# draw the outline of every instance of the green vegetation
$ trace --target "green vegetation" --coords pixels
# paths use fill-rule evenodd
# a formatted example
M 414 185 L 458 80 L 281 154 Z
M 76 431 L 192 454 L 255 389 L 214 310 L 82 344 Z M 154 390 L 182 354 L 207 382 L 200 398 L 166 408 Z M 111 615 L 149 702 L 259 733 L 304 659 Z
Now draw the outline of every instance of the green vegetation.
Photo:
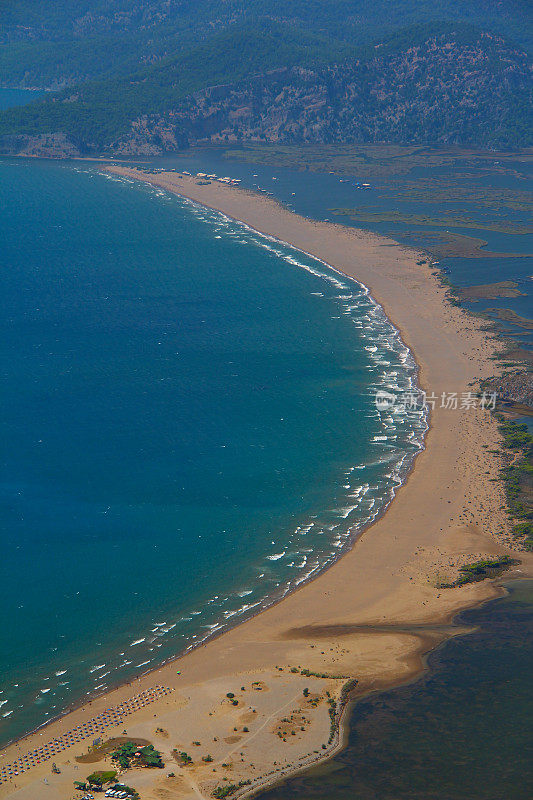
M 145 767 L 157 767 L 162 768 L 164 765 L 160 753 L 150 744 L 141 747 L 133 742 L 129 741 L 122 745 L 112 753 L 111 759 L 119 764 L 122 769 L 126 769 L 132 766 Z
M 455 147 L 437 146 L 356 143 L 352 144 L 267 144 L 250 143 L 243 147 L 228 149 L 225 154 L 226 158 L 245 162 L 313 172 L 331 172 L 340 176 L 357 176 L 362 180 L 406 176 L 419 167 L 440 169 L 452 166 L 455 178 L 445 180 L 438 177 L 418 178 L 408 185 L 415 191 L 421 182 L 425 189 L 422 199 L 426 202 L 426 197 L 442 195 L 444 182 L 446 196 L 443 200 L 463 199 L 464 188 L 458 180 L 466 178 L 471 180 L 470 173 L 473 167 L 477 173 L 505 174 L 507 161 L 516 162 L 517 153 L 498 153 L 499 165 L 494 165 L 494 152 L 481 150 L 461 150 Z M 528 164 L 533 158 L 528 151 L 520 155 Z M 493 204 L 501 202 L 500 194 L 495 194 Z M 483 186 L 485 193 L 496 191 Z M 470 202 L 471 192 L 463 200 Z M 401 194 L 395 188 L 395 196 L 400 198 Z
M 503 468 L 502 474 L 510 516 L 516 520 L 521 520 L 513 527 L 513 534 L 516 539 L 520 540 L 526 550 L 533 550 L 533 437 L 529 432 L 526 424 L 519 424 L 512 422 L 503 422 L 498 426 L 504 441 L 504 447 L 514 454 L 512 462 Z
M 337 728 L 337 703 L 333 698 L 329 697 L 327 701 L 329 707 L 328 712 L 330 719 L 330 731 L 328 739 L 328 745 L 332 742 L 336 732 Z
M 484 313 L 492 318 L 496 318 L 500 320 L 523 329 L 529 330 L 533 330 L 533 320 L 523 317 L 519 315 L 511 309 L 503 308 L 486 308 Z
M 73 89 L 67 89 L 25 106 L 9 110 L 0 115 L 0 135 L 24 132 L 31 135 L 65 130 L 76 144 L 89 149 L 108 147 L 130 129 L 131 121 L 144 114 L 162 114 L 176 107 L 185 97 L 207 86 L 234 83 L 264 69 L 296 65 L 310 67 L 326 61 L 328 50 L 324 51 L 323 40 L 310 47 L 309 37 L 281 29 L 263 31 L 244 26 L 215 34 L 209 39 L 153 66 L 145 66 L 125 76 L 110 77 L 105 80 L 89 81 Z
M 170 53 L 180 53 L 196 42 L 208 40 L 213 33 L 246 23 L 260 27 L 274 23 L 291 29 L 297 34 L 311 33 L 321 36 L 326 42 L 344 43 L 356 48 L 382 41 L 406 26 L 421 26 L 433 23 L 471 25 L 505 37 L 532 51 L 531 28 L 525 23 L 529 9 L 527 0 L 513 0 L 505 4 L 474 0 L 443 0 L 436 6 L 433 0 L 398 0 L 393 4 L 385 0 L 249 0 L 197 0 L 193 3 L 160 0 L 79 0 L 2 0 L 2 17 L 0 70 L 6 85 L 61 85 L 112 73 L 128 74 L 141 64 L 159 63 Z
M 320 673 L 312 671 L 306 668 L 292 667 L 290 670 L 291 673 L 298 673 L 306 677 L 315 677 L 323 679 L 339 680 L 343 680 L 349 678 L 350 676 L 340 674 Z
M 493 578 L 499 576 L 513 565 L 520 562 L 507 556 L 503 556 L 498 558 L 481 560 L 461 567 L 459 568 L 460 575 L 457 579 L 451 582 L 442 582 L 437 584 L 437 588 L 455 588 L 469 583 L 478 582 L 488 578 Z
M 355 221 L 364 224 L 372 225 L 384 223 L 434 227 L 442 226 L 442 227 L 466 229 L 470 228 L 510 234 L 529 234 L 533 232 L 532 226 L 499 219 L 491 221 L 482 221 L 468 217 L 456 215 L 434 216 L 402 212 L 398 210 L 389 210 L 371 211 L 369 206 L 359 208 L 334 208 L 328 210 L 333 214 L 339 216 L 346 216 Z
M 113 781 L 117 776 L 117 772 L 113 770 L 107 771 L 96 771 L 87 777 L 87 782 L 91 785 L 98 786 L 102 786 L 106 783 Z
M 229 784 L 225 786 L 219 786 L 214 789 L 212 797 L 216 798 L 225 798 L 229 797 L 233 794 L 240 788 L 251 784 L 251 780 L 250 779 L 246 780 L 240 781 L 238 784 Z
M 236 142 L 270 138 L 284 142 L 413 141 L 518 146 L 531 141 L 528 77 L 529 58 L 522 48 L 533 49 L 527 25 L 521 24 L 528 13 L 527 0 L 513 0 L 513 14 L 503 10 L 495 3 L 467 0 L 399 0 L 332 0 L 198 0 L 194 4 L 164 0 L 57 0 L 52 5 L 44 0 L 3 0 L 0 69 L 5 84 L 47 87 L 58 91 L 27 106 L 6 111 L 0 117 L 0 136 L 35 135 L 62 132 L 83 152 L 114 152 L 136 120 L 136 136 L 145 148 L 175 149 L 214 135 Z M 270 137 L 271 125 L 260 121 L 274 109 L 274 117 L 288 113 L 291 125 Z M 193 93 L 216 86 L 207 99 L 206 120 L 197 114 Z M 312 103 L 298 101 L 298 96 L 322 98 L 326 91 L 329 101 L 317 103 L 316 120 L 308 118 Z M 253 110 L 250 129 L 231 112 L 249 105 Z M 465 84 L 470 97 L 467 111 L 464 107 Z M 347 85 L 357 87 L 356 98 L 346 91 Z M 498 35 L 485 36 L 487 29 Z
M 473 184 L 461 186 L 455 181 L 447 180 L 440 178 L 421 178 L 415 182 L 405 183 L 402 189 L 396 192 L 396 196 L 403 201 L 428 203 L 466 203 L 471 207 L 478 207 L 482 210 L 490 209 L 501 214 L 506 210 L 513 211 L 522 211 L 527 215 L 531 216 L 533 212 L 533 203 L 529 192 L 517 189 L 502 189 L 496 186 L 478 185 Z M 492 164 L 492 171 L 500 173 L 504 171 L 504 167 L 500 164 Z M 464 160 L 472 159 L 471 153 Z
M 175 748 L 173 751 L 174 758 L 183 766 L 187 766 L 192 764 L 193 760 L 187 752 L 183 751 L 179 751 Z
M 358 683 L 358 679 L 352 678 L 344 684 L 341 691 L 340 698 L 339 702 L 341 706 L 346 702 L 351 692 L 354 690 Z
M 137 748 L 151 744 L 147 739 L 135 738 L 130 739 L 124 735 L 120 737 L 113 737 L 109 739 L 90 746 L 87 753 L 80 756 L 76 756 L 77 763 L 95 763 L 101 761 L 109 754 L 117 750 L 118 747 L 126 743 L 134 744 Z
M 492 299 L 504 297 L 513 298 L 524 294 L 518 290 L 518 284 L 514 281 L 506 280 L 488 284 L 481 284 L 464 287 L 458 290 L 461 299 L 472 301 L 480 299 Z

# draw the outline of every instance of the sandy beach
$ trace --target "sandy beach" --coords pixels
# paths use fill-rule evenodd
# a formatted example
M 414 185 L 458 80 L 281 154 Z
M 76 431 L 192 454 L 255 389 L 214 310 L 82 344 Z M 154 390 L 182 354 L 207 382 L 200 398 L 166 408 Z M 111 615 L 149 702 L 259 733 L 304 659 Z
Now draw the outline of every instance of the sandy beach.
M 412 679 L 423 667 L 423 655 L 447 637 L 462 632 L 451 624 L 455 613 L 503 593 L 497 581 L 490 580 L 453 589 L 438 589 L 437 583 L 455 579 L 458 567 L 480 558 L 508 554 L 523 562 L 506 575 L 532 575 L 533 557 L 512 548 L 500 474 L 499 435 L 491 412 L 478 408 L 441 408 L 438 401 L 432 412 L 424 450 L 384 515 L 368 528 L 349 551 L 329 569 L 275 605 L 176 660 L 77 709 L 0 752 L 0 769 L 57 738 L 54 755 L 20 772 L 0 784 L 0 796 L 28 800 L 47 796 L 59 800 L 81 796 L 72 786 L 95 769 L 110 769 L 109 759 L 78 762 L 94 738 L 131 737 L 149 740 L 163 755 L 165 769 L 127 770 L 120 779 L 138 790 L 142 800 L 212 797 L 216 787 L 243 784 L 229 796 L 244 797 L 287 774 L 332 754 L 342 743 L 342 721 L 331 730 L 331 717 L 338 723 L 341 693 L 348 680 L 357 680 L 354 697 Z M 173 173 L 145 174 L 123 165 L 106 169 L 126 179 L 142 180 L 217 210 L 311 254 L 366 285 L 417 358 L 420 387 L 433 394 L 474 391 L 477 381 L 498 371 L 493 357 L 497 346 L 474 317 L 445 301 L 446 292 L 427 264 L 417 264 L 421 254 L 376 234 L 303 218 L 266 197 L 216 182 L 204 183 Z M 194 763 L 184 767 L 175 752 L 188 752 Z M 143 702 L 130 700 L 157 685 L 163 690 L 142 695 Z M 84 738 L 72 734 L 93 719 Z M 54 760 L 61 772 L 50 773 Z

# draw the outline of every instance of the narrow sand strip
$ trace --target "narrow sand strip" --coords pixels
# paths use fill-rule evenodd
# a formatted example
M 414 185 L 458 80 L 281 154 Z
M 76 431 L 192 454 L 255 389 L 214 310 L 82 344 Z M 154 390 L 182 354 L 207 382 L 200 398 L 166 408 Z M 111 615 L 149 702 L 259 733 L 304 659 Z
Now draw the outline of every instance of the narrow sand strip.
M 502 590 L 491 580 L 447 591 L 434 588 L 438 580 L 455 576 L 456 566 L 481 557 L 516 552 L 509 549 L 503 491 L 496 479 L 500 463 L 491 450 L 498 448 L 499 437 L 490 413 L 480 410 L 434 409 L 424 451 L 417 457 L 414 469 L 385 514 L 365 531 L 352 550 L 323 574 L 267 610 L 186 655 L 139 680 L 110 692 L 6 749 L 0 756 L 1 766 L 148 687 L 159 684 L 176 690 L 127 718 L 127 735 L 149 739 L 164 754 L 165 770 L 130 770 L 123 780 L 139 789 L 142 799 L 210 797 L 215 786 L 251 779 L 253 783 L 231 797 L 241 796 L 331 752 L 341 741 L 336 734 L 324 751 L 331 730 L 326 691 L 337 698 L 347 675 L 356 678 L 358 695 L 407 680 L 421 670 L 423 653 L 458 630 L 448 628 L 452 617 L 459 610 L 495 596 Z M 249 192 L 215 183 L 204 185 L 172 173 L 145 175 L 127 167 L 111 167 L 110 172 L 169 190 L 215 209 L 316 256 L 368 286 L 415 355 L 420 368 L 420 385 L 429 392 L 467 392 L 476 379 L 495 373 L 494 346 L 471 316 L 444 301 L 445 292 L 427 266 L 416 265 L 419 254 L 383 237 L 337 225 L 314 222 L 283 209 L 278 203 Z M 86 743 L 70 747 L 56 760 L 62 774 L 50 775 L 50 763 L 33 768 L 0 787 L 0 796 L 31 800 L 43 792 L 43 777 L 51 784 L 45 791 L 59 800 L 73 796 L 72 783 L 95 769 L 109 768 L 105 760 L 86 768 L 73 757 L 87 751 Z M 190 753 L 195 764 L 182 768 L 171 755 L 174 748 Z M 532 572 L 532 557 L 522 555 L 521 575 Z M 291 666 L 329 675 L 324 679 L 291 671 Z M 106 731 L 106 736 L 122 735 L 124 727 Z M 304 687 L 309 689 L 311 701 L 303 695 Z M 237 705 L 225 696 L 231 690 Z M 208 753 L 214 761 L 201 761 Z

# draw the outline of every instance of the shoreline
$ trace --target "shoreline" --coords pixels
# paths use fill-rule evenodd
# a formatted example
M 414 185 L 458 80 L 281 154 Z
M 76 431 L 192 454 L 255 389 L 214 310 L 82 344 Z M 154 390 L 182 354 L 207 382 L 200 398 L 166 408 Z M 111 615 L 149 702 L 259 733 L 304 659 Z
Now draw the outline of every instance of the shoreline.
M 420 494 L 420 483 L 424 484 L 424 471 L 418 467 L 421 459 L 435 470 L 435 446 L 454 450 L 447 459 L 447 480 L 453 481 L 456 460 L 465 431 L 478 439 L 478 452 L 490 464 L 494 477 L 498 460 L 479 449 L 483 445 L 497 444 L 498 438 L 494 422 L 477 413 L 452 419 L 439 409 L 434 412 L 425 436 L 426 448 L 414 455 L 409 472 L 393 497 L 375 520 L 366 527 L 341 557 L 279 600 L 229 629 L 217 634 L 177 660 L 191 666 L 184 681 L 171 674 L 176 658 L 130 683 L 143 688 L 150 679 L 160 675 L 176 690 L 203 687 L 212 680 L 212 669 L 206 670 L 202 662 L 208 653 L 219 659 L 217 676 L 227 682 L 228 677 L 258 672 L 268 674 L 268 681 L 274 685 L 277 677 L 271 668 L 274 663 L 301 663 L 304 647 L 308 661 L 313 657 L 319 669 L 342 660 L 344 672 L 358 678 L 363 673 L 357 692 L 379 691 L 414 678 L 411 659 L 416 655 L 421 637 L 400 629 L 399 623 L 405 620 L 423 623 L 428 628 L 466 608 L 484 602 L 499 593 L 492 580 L 458 589 L 438 591 L 428 583 L 427 570 L 436 568 L 454 569 L 449 557 L 456 558 L 456 566 L 479 555 L 501 554 L 508 551 L 502 543 L 484 532 L 489 522 L 482 503 L 477 522 L 458 526 L 466 529 L 466 541 L 457 542 L 457 525 L 462 516 L 450 518 L 455 524 L 451 543 L 445 515 L 452 510 L 440 507 L 441 537 L 436 529 L 431 532 L 436 536 L 418 535 L 416 524 L 409 525 L 413 510 L 426 504 L 422 518 L 424 525 L 431 526 L 435 503 L 427 503 L 427 488 Z M 400 334 L 416 361 L 418 368 L 418 379 L 424 388 L 444 388 L 441 372 L 448 372 L 449 390 L 465 390 L 469 381 L 476 378 L 467 362 L 473 360 L 477 369 L 495 371 L 489 360 L 494 348 L 488 346 L 486 337 L 465 311 L 444 305 L 443 291 L 427 267 L 416 266 L 417 251 L 408 249 L 384 237 L 330 223 L 314 223 L 283 208 L 277 202 L 241 189 L 218 185 L 198 185 L 192 180 L 180 179 L 173 173 L 144 177 L 133 169 L 118 167 L 109 171 L 165 189 L 220 212 L 266 236 L 291 245 L 326 264 L 330 268 L 363 284 Z M 123 685 L 102 695 L 46 725 L 50 729 L 60 729 L 71 716 L 87 713 L 87 705 L 98 707 L 111 702 L 111 696 L 123 695 L 127 687 Z M 324 647 L 326 641 L 338 651 L 340 640 L 343 644 L 343 657 L 316 659 L 317 653 L 310 654 L 308 648 L 315 649 L 320 642 Z M 502 497 L 496 485 L 486 485 L 483 499 L 495 514 L 500 510 Z M 42 734 L 42 727 L 2 751 L 0 764 L 7 760 L 8 753 Z M 316 714 L 313 741 L 323 741 L 324 714 Z M 406 587 L 404 578 L 414 556 L 420 559 L 422 569 L 415 570 Z M 403 499 L 407 493 L 413 494 L 413 483 L 420 499 L 410 510 Z M 210 790 L 208 770 L 199 765 L 198 780 L 206 782 L 206 793 Z M 423 559 L 417 549 L 434 547 L 435 539 L 439 544 L 438 551 Z M 399 523 L 409 543 L 394 544 Z M 319 630 L 332 627 L 351 627 L 351 632 L 333 633 Z M 207 797 L 211 794 L 192 794 L 180 789 L 175 797 Z M 234 793 L 233 797 L 244 797 L 257 792 L 260 788 L 247 789 L 243 787 L 244 792 Z M 459 366 L 446 363 L 464 348 Z M 318 753 L 317 761 L 334 755 L 329 749 Z M 432 487 L 444 492 L 441 473 Z M 345 584 L 353 579 L 356 572 L 354 597 Z M 474 457 L 469 464 L 475 474 L 480 459 Z M 259 788 L 282 778 L 279 771 Z M 389 550 L 401 550 L 396 561 L 390 559 Z M 386 580 L 384 570 L 393 566 L 392 579 Z M 31 787 L 29 772 L 19 783 Z M 362 550 L 368 551 L 356 563 L 353 555 Z M 290 763 L 298 761 L 293 742 Z M 448 346 L 439 345 L 438 338 L 443 333 Z M 384 529 L 376 545 L 374 541 L 375 531 Z M 365 562 L 371 575 L 365 587 Z M 338 693 L 341 687 L 334 680 L 331 689 Z M 256 656 L 249 651 L 251 642 L 257 647 Z M 342 713 L 338 740 L 342 744 Z M 16 796 L 31 798 L 25 789 Z M 466 324 L 468 336 L 457 331 Z M 0 785 L 0 796 L 5 796 L 6 785 Z M 450 423 L 455 422 L 450 446 Z M 463 475 L 463 489 L 471 486 Z M 436 339 L 427 350 L 426 339 Z M 396 294 L 388 288 L 395 281 Z M 447 599 L 447 604 L 437 602 L 441 596 Z M 266 753 L 266 765 L 273 760 Z M 499 524 L 506 527 L 500 513 Z M 252 754 L 256 764 L 261 757 Z M 287 762 L 282 774 L 291 768 Z M 313 247 L 302 247 L 309 240 Z M 360 275 L 366 271 L 369 281 Z M 432 325 L 438 332 L 432 337 Z M 423 319 L 413 319 L 417 312 Z M 146 725 L 141 719 L 138 728 Z M 386 254 L 379 248 L 389 248 Z M 298 765 L 297 772 L 306 767 Z M 249 769 L 244 775 L 252 776 Z
M 10 746 L 26 739 L 57 721 L 118 689 L 137 680 L 158 672 L 162 667 L 174 663 L 192 651 L 200 648 L 214 640 L 223 637 L 228 631 L 256 617 L 272 606 L 282 603 L 287 596 L 309 583 L 316 580 L 349 552 L 368 528 L 377 522 L 385 515 L 397 492 L 408 479 L 415 465 L 416 459 L 425 448 L 425 437 L 431 426 L 431 416 L 428 410 L 423 416 L 425 426 L 423 431 L 419 431 L 412 437 L 417 444 L 417 450 L 412 452 L 404 451 L 400 464 L 408 460 L 408 468 L 402 471 L 402 477 L 391 484 L 387 499 L 376 513 L 360 525 L 355 533 L 346 538 L 345 542 L 327 562 L 314 569 L 311 574 L 290 583 L 280 584 L 276 592 L 265 596 L 259 601 L 257 609 L 239 619 L 224 622 L 215 630 L 207 634 L 197 642 L 190 644 L 183 650 L 165 659 L 157 665 L 135 675 L 127 681 L 118 679 L 102 691 L 86 695 L 77 701 L 70 703 L 67 709 L 30 730 L 21 737 L 12 739 L 0 748 L 0 754 Z M 282 246 L 287 246 L 299 253 L 316 261 L 327 270 L 362 287 L 373 305 L 386 320 L 405 347 L 400 331 L 396 329 L 379 304 L 371 295 L 369 288 L 352 276 L 348 275 L 310 253 L 286 242 L 271 234 L 264 233 L 238 219 L 184 196 L 178 196 L 196 206 L 219 213 L 225 218 L 270 241 Z M 417 389 L 420 366 L 414 353 L 409 349 L 409 354 L 414 364 L 411 375 Z
M 128 681 L 118 679 L 104 690 L 93 694 L 88 693 L 77 701 L 69 704 L 68 708 L 50 719 L 31 729 L 21 737 L 11 739 L 0 747 L 0 754 L 10 746 L 26 739 L 57 721 L 128 683 L 155 673 L 166 665 L 171 664 L 183 657 L 192 650 L 198 649 L 212 641 L 221 637 L 231 629 L 259 615 L 265 610 L 282 602 L 288 595 L 318 578 L 354 547 L 357 541 L 369 527 L 378 521 L 387 511 L 397 492 L 405 482 L 414 468 L 416 458 L 425 448 L 425 438 L 431 424 L 431 415 L 428 411 L 424 415 L 424 431 L 416 433 L 417 451 L 410 453 L 405 452 L 401 464 L 408 457 L 408 467 L 396 483 L 391 484 L 388 498 L 376 514 L 364 522 L 353 535 L 351 535 L 332 558 L 308 575 L 295 582 L 280 585 L 277 591 L 262 598 L 258 604 L 258 608 L 248 615 L 234 621 L 222 623 L 216 630 L 207 634 L 199 641 L 190 645 L 183 650 L 165 659 L 157 665 L 135 675 Z M 238 218 L 232 217 L 212 207 L 204 205 L 184 195 L 178 196 L 196 206 L 219 213 L 225 218 L 270 241 L 282 246 L 289 246 L 297 252 L 316 261 L 326 269 L 343 278 L 354 282 L 358 287 L 362 287 L 372 303 L 387 320 L 404 345 L 401 332 L 396 329 L 379 304 L 372 296 L 368 287 L 352 276 L 348 275 L 321 259 L 294 245 L 289 244 L 273 235 L 252 227 Z M 420 366 L 414 353 L 409 349 L 409 354 L 414 362 L 413 375 L 417 389 Z M 99 159 L 88 158 L 84 161 L 95 161 Z M 284 208 L 283 204 L 279 203 L 280 207 Z
M 403 680 L 369 690 L 363 693 L 349 692 L 345 702 L 340 709 L 337 728 L 336 740 L 324 753 L 305 763 L 296 764 L 272 780 L 259 781 L 256 785 L 231 795 L 237 800 L 254 797 L 259 793 L 268 789 L 272 789 L 288 780 L 306 772 L 311 768 L 331 760 L 345 749 L 348 740 L 349 728 L 349 719 L 357 704 L 379 694 L 415 684 L 431 669 L 428 662 L 431 655 L 447 645 L 450 639 L 474 634 L 479 628 L 461 625 L 459 620 L 464 611 L 477 609 L 508 596 L 509 592 L 503 583 L 496 583 L 497 589 L 493 596 L 484 598 L 458 611 L 449 622 L 450 632 L 432 642 L 429 647 L 425 646 L 421 638 L 419 650 L 411 655 L 413 662 L 419 662 Z M 527 578 L 514 578 L 513 581 L 527 580 Z M 500 580 L 508 583 L 504 575 Z M 431 638 L 427 636 L 426 645 Z

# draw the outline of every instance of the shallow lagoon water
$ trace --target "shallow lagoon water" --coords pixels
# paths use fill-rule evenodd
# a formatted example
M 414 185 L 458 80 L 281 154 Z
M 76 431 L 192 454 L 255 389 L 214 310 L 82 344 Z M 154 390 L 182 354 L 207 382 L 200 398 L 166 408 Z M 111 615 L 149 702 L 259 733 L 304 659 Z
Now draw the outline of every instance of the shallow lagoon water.
M 478 628 L 474 633 L 450 641 L 430 656 L 428 673 L 416 683 L 371 697 L 356 704 L 351 715 L 347 748 L 332 760 L 257 796 L 262 800 L 426 800 L 528 800 L 533 794 L 531 759 L 533 696 L 531 681 L 531 668 L 533 661 L 533 581 L 517 581 L 510 584 L 510 596 L 462 614 L 458 621 Z

